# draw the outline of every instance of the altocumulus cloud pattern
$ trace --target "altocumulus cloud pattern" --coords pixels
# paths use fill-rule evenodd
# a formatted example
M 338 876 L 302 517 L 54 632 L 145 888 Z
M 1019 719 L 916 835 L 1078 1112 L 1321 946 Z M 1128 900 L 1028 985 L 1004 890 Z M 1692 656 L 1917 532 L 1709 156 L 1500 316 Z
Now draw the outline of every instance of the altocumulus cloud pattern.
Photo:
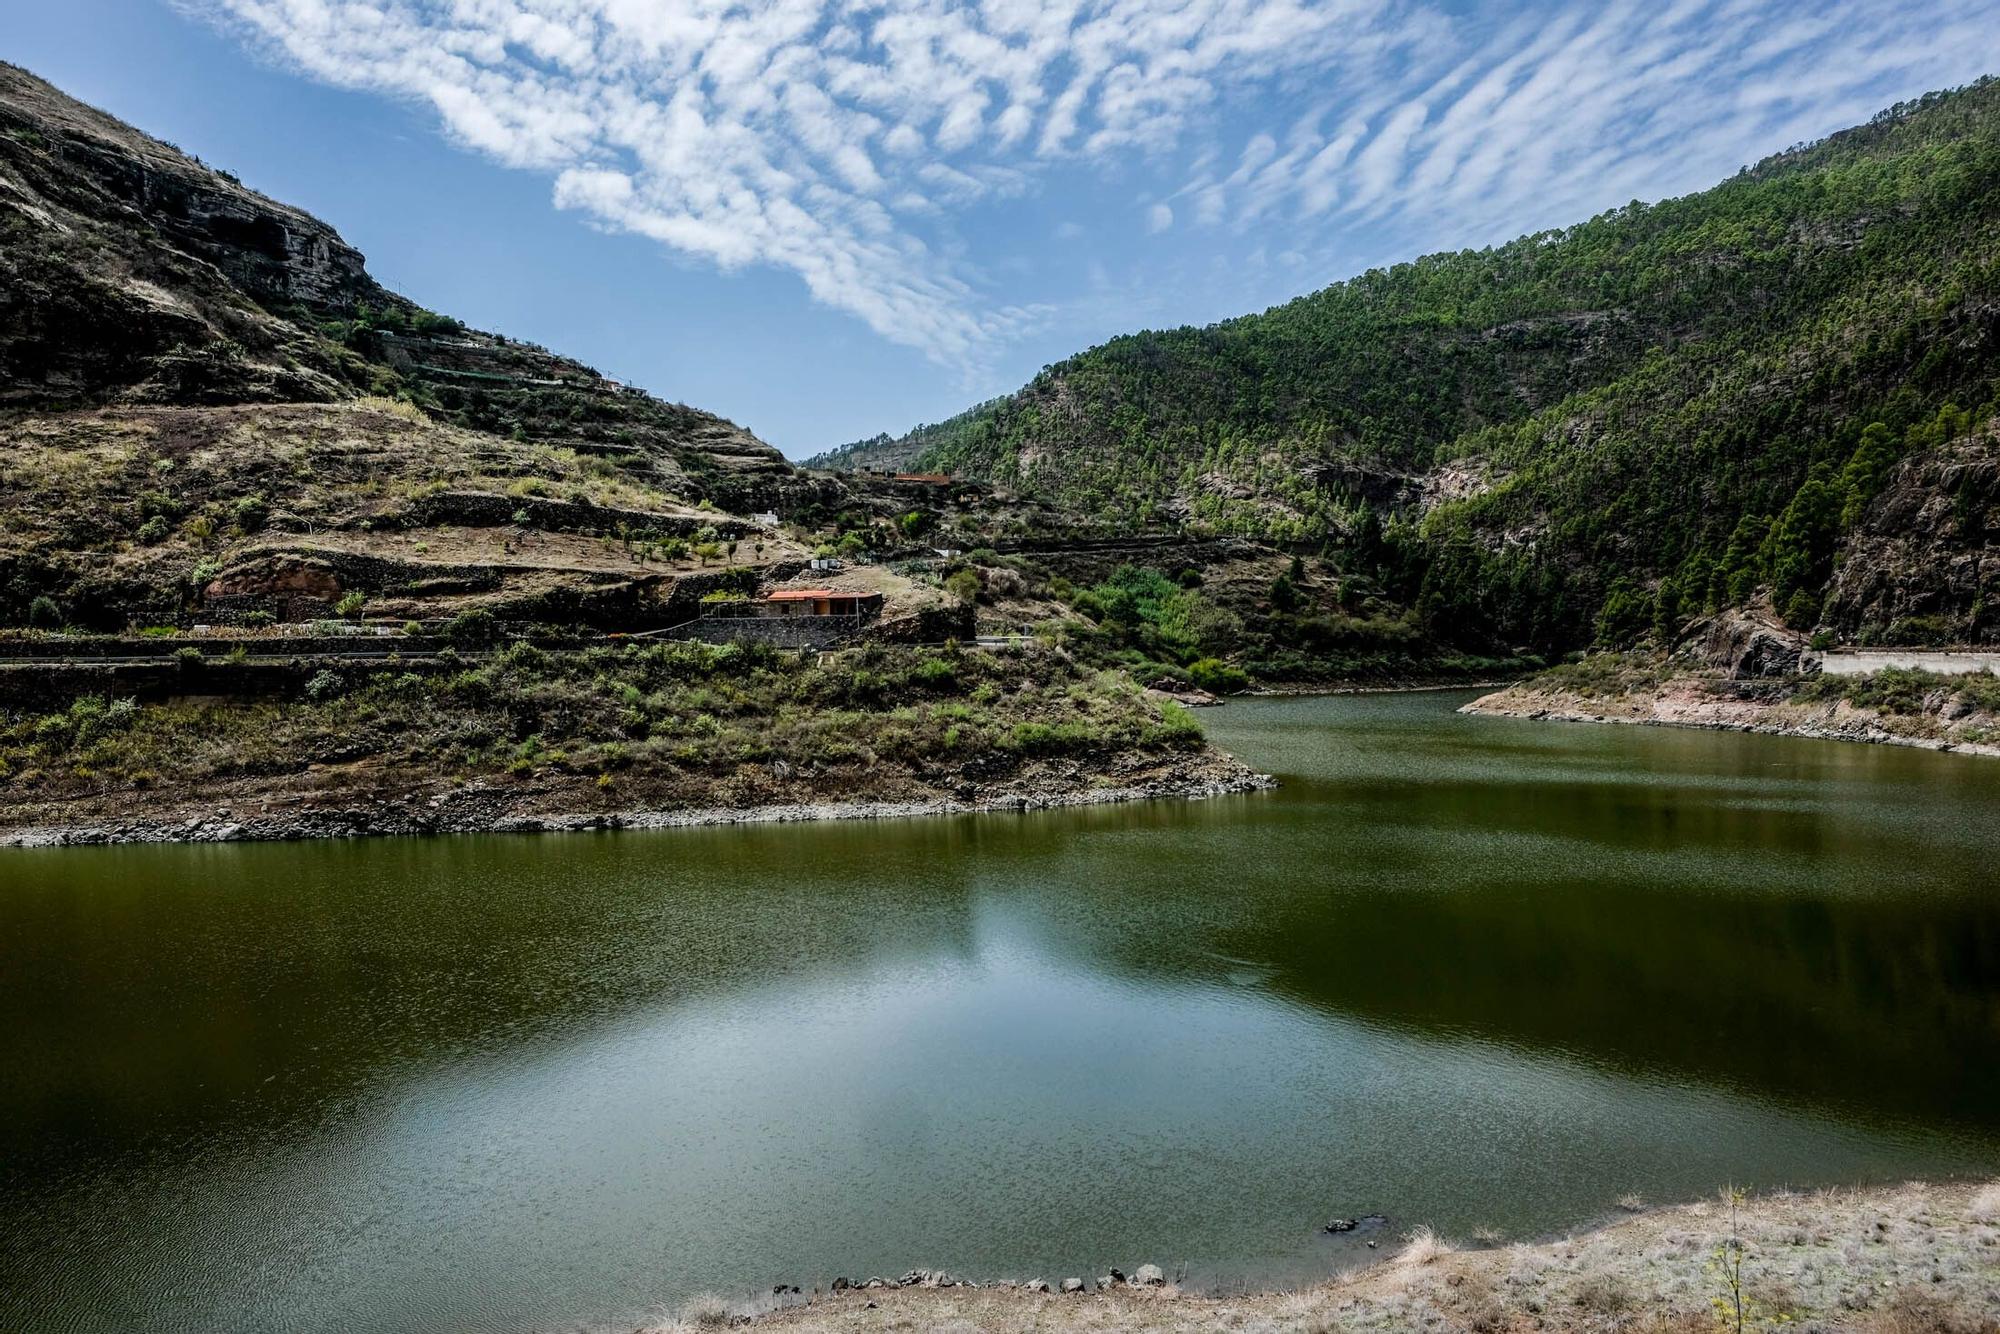
M 1452 6 L 1384 0 L 878 0 L 194 0 L 250 42 L 320 81 L 428 103 L 453 139 L 506 165 L 550 174 L 555 204 L 723 267 L 772 264 L 797 274 L 814 297 L 945 363 L 968 364 L 1036 319 L 1035 309 L 991 299 L 964 247 L 938 243 L 951 223 L 1042 186 L 1052 171 L 1115 161 L 1146 187 L 1127 215 L 1094 219 L 1092 236 L 1133 239 L 1185 228 L 1213 229 L 1217 247 L 1385 234 L 1417 244 L 1478 244 L 1624 202 L 1697 188 L 1772 148 L 1862 119 L 1889 100 L 1970 79 L 2000 64 L 2000 29 L 1990 0 L 1669 0 Z

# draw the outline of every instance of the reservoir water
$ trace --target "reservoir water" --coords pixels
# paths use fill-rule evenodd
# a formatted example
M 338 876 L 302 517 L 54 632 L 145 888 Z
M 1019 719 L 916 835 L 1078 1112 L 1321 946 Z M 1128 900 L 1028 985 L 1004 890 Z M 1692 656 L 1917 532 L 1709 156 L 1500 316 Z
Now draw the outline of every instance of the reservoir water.
M 0 1329 L 238 1331 L 623 1329 L 702 1290 L 740 1299 L 773 1286 L 941 1267 L 979 1279 L 1084 1276 L 1152 1260 L 1199 1287 L 1263 1287 L 1321 1276 L 1363 1252 L 1317 1227 L 1338 1214 L 1525 1238 L 1593 1222 L 1629 1193 L 1664 1203 L 1716 1190 L 2000 1173 L 2000 761 L 1762 736 L 1460 718 L 1455 694 L 1242 701 L 1202 716 L 1214 739 L 1284 781 L 1270 794 L 1020 815 L 557 836 L 0 852 Z

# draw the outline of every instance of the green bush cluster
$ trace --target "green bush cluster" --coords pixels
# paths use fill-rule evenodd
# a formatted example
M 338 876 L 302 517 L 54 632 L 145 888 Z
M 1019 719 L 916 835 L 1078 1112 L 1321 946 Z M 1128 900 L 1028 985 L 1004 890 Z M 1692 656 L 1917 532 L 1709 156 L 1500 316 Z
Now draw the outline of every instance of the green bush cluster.
M 2000 678 L 1989 671 L 1959 675 L 1946 675 L 1919 669 L 1887 668 L 1876 672 L 1858 675 L 1823 674 L 1802 686 L 1796 697 L 1807 702 L 1844 700 L 1858 708 L 1873 708 L 1884 713 L 1907 716 L 1924 714 L 1951 699 L 1960 699 L 1977 711 L 2000 714 Z
M 1185 711 L 1152 702 L 1122 673 L 1094 669 L 1048 649 L 1004 656 L 947 649 L 869 647 L 836 655 L 803 657 L 764 646 L 672 642 L 555 652 L 518 642 L 474 665 L 447 659 L 429 668 L 356 677 L 324 668 L 303 681 L 297 698 L 112 705 L 84 700 L 61 713 L 16 716 L 0 727 L 0 762 L 12 782 L 46 786 L 83 782 L 80 770 L 198 783 L 204 778 L 298 772 L 310 764 L 373 758 L 388 767 L 467 775 L 620 773 L 621 790 L 696 776 L 707 783 L 758 766 L 782 765 L 797 774 L 891 763 L 919 772 L 981 758 L 1002 768 L 1027 761 L 1199 748 L 1202 734 Z

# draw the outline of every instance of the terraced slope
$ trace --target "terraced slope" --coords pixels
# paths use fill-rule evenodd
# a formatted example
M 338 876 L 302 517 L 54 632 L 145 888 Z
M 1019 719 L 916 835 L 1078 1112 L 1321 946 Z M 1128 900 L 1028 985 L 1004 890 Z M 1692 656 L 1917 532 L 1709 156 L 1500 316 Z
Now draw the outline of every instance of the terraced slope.
M 660 400 L 539 347 L 467 328 L 381 287 L 331 226 L 67 96 L 23 70 L 0 63 L 0 474 L 10 501 L 0 514 L 0 625 L 50 619 L 114 629 L 131 619 L 200 617 L 231 600 L 290 594 L 329 605 L 360 592 L 378 614 L 449 615 L 471 603 L 514 615 L 655 621 L 703 585 L 679 578 L 720 564 L 749 525 L 729 512 L 809 501 L 826 489 L 800 478 L 771 447 L 714 414 Z M 761 568 L 799 555 L 775 537 L 737 546 L 735 564 Z
M 778 452 L 713 414 L 651 398 L 545 349 L 465 327 L 384 288 L 368 275 L 363 257 L 326 222 L 248 189 L 231 176 L 77 101 L 16 66 L 0 66 L 0 402 L 42 404 L 118 401 L 193 403 L 326 401 L 367 393 L 409 396 L 454 423 L 613 452 L 641 450 L 695 475 L 788 472 Z

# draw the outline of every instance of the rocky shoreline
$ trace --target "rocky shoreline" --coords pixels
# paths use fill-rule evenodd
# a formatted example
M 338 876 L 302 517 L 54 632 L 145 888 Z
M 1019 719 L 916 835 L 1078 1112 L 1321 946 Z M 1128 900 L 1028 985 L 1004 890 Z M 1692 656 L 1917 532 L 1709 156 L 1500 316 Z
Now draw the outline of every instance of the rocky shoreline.
M 1768 700 L 1707 696 L 1705 681 L 1669 681 L 1656 689 L 1606 697 L 1581 696 L 1568 691 L 1537 688 L 1533 683 L 1511 686 L 1476 699 L 1458 709 L 1461 714 L 1555 722 L 1619 724 L 1751 733 L 1866 744 L 1895 746 L 2000 758 L 2000 744 L 1954 735 L 1950 727 L 1896 731 L 1875 711 L 1855 708 L 1843 701 L 1806 705 L 1784 698 Z
M 1148 800 L 1195 800 L 1274 788 L 1277 781 L 1226 756 L 1205 754 L 1162 774 L 1109 786 L 1008 788 L 970 795 L 938 795 L 909 800 L 786 802 L 738 806 L 699 806 L 611 811 L 521 810 L 518 795 L 499 785 L 472 784 L 415 804 L 410 797 L 375 796 L 284 811 L 240 812 L 223 804 L 206 812 L 0 827 L 0 849 L 151 843 L 220 843 L 488 833 L 554 833 L 677 828 L 741 824 L 908 818 L 994 812 L 1019 812 Z
M 1434 681 L 1388 684 L 1332 684 L 1270 685 L 1260 686 L 1241 692 L 1247 698 L 1286 698 L 1328 696 L 1344 697 L 1365 695 L 1446 693 L 1469 690 L 1493 690 L 1510 685 L 1510 680 L 1490 680 Z
M 1887 1334 L 2000 1334 L 2000 1183 L 1913 1184 L 1745 1196 L 1724 1192 L 1710 1200 L 1655 1208 L 1631 1196 L 1618 1202 L 1614 1220 L 1570 1235 L 1511 1245 L 1489 1235 L 1461 1246 L 1423 1226 L 1385 1244 L 1378 1262 L 1296 1291 L 1205 1295 L 1189 1292 L 1153 1264 L 1095 1279 L 967 1281 L 937 1271 L 913 1270 L 897 1279 L 837 1280 L 825 1290 L 780 1285 L 767 1300 L 734 1306 L 710 1295 L 694 1298 L 652 1334 L 744 1324 L 801 1334 L 898 1329 L 949 1329 L 967 1334 L 1062 1334 L 1113 1330 L 1168 1334 L 1235 1328 L 1277 1334 L 1412 1330 L 1650 1331 L 1654 1334 L 1713 1334 L 1722 1308 L 1741 1301 L 1747 1327 Z M 1719 1259 L 1741 1257 L 1734 1281 Z

